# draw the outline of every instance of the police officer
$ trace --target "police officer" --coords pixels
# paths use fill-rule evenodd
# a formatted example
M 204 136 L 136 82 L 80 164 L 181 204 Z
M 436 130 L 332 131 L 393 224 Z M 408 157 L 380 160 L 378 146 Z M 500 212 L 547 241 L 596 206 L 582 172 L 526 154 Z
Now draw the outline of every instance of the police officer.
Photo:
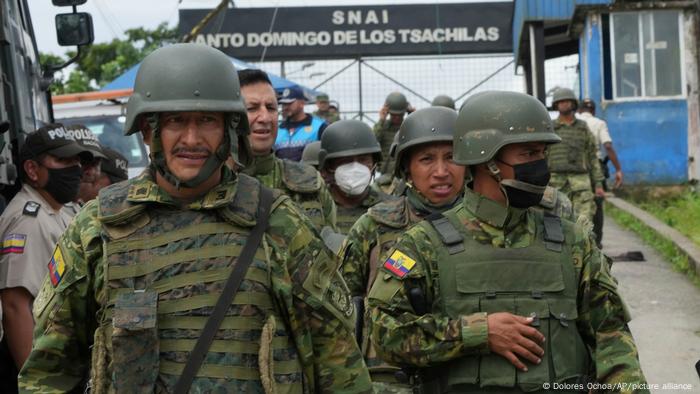
M 597 196 L 604 197 L 603 178 L 597 155 L 598 148 L 592 135 L 585 122 L 576 118 L 575 113 L 578 102 L 576 97 L 571 89 L 559 88 L 553 93 L 552 104 L 553 108 L 559 112 L 559 117 L 553 121 L 554 130 L 562 138 L 562 144 L 553 145 L 549 150 L 548 155 L 549 168 L 552 174 L 550 184 L 565 193 L 573 203 L 573 207 L 577 215 L 583 215 L 592 224 L 596 210 L 593 189 Z
M 326 181 L 337 208 L 337 226 L 340 234 L 347 234 L 354 223 L 371 206 L 388 196 L 381 194 L 369 187 L 377 164 L 381 156 L 381 149 L 371 130 L 365 123 L 358 120 L 341 120 L 328 127 L 321 140 L 321 148 L 319 155 L 320 171 Z
M 311 166 L 289 160 L 281 159 L 273 154 L 272 147 L 278 135 L 278 108 L 275 92 L 266 73 L 260 70 L 242 70 L 238 72 L 241 85 L 241 93 L 246 106 L 247 114 L 251 132 L 248 138 L 252 149 L 252 160 L 242 171 L 248 175 L 255 177 L 266 186 L 282 190 L 296 202 L 319 229 L 328 226 L 335 230 L 336 215 L 335 204 L 320 174 Z
M 33 308 L 38 327 L 32 351 L 20 374 L 21 390 L 44 392 L 79 390 L 88 377 L 91 392 L 276 392 L 370 392 L 371 384 L 358 349 L 351 336 L 352 305 L 334 259 L 318 239 L 309 220 L 290 203 L 288 198 L 261 185 L 255 178 L 232 172 L 224 163 L 231 155 L 236 162 L 246 157 L 248 126 L 236 72 L 229 58 L 216 49 L 196 44 L 177 44 L 155 50 L 143 60 L 127 107 L 126 134 L 142 131 L 153 157 L 148 170 L 138 177 L 109 186 L 83 208 L 60 239 L 51 259 L 51 281 L 46 281 Z
M 64 205 L 74 199 L 78 191 L 81 173 L 80 156 L 87 161 L 92 159 L 91 154 L 78 145 L 62 124 L 52 124 L 41 128 L 28 135 L 19 153 L 21 189 L 10 202 L 0 217 L 0 234 L 2 241 L 0 252 L 0 298 L 2 302 L 4 334 L 1 377 L 3 392 L 16 391 L 17 372 L 29 355 L 32 345 L 32 331 L 34 324 L 31 312 L 31 306 L 47 274 L 47 264 L 54 246 L 72 218 L 64 209 Z M 14 362 L 8 363 L 8 352 Z
M 119 152 L 108 147 L 103 147 L 102 150 L 106 158 L 102 160 L 100 176 L 99 176 L 94 184 L 94 186 L 98 192 L 103 188 L 112 184 L 128 180 L 128 160 Z
M 455 103 L 453 99 L 449 96 L 445 95 L 438 95 L 432 100 L 431 105 L 432 106 L 441 106 L 449 108 L 453 110 L 455 110 Z
M 106 157 L 103 152 L 102 147 L 97 137 L 86 126 L 79 124 L 66 126 L 68 133 L 73 136 L 76 141 L 79 145 L 92 154 L 92 159 L 89 161 L 81 161 L 81 168 L 82 171 L 79 191 L 76 200 L 67 206 L 68 209 L 77 213 L 82 205 L 86 202 L 97 197 L 97 192 L 100 190 L 95 188 L 95 183 L 100 176 L 102 162 Z
M 279 101 L 282 106 L 283 120 L 279 125 L 279 130 L 274 143 L 274 147 L 275 153 L 278 157 L 295 161 L 300 161 L 304 146 L 309 143 L 320 139 L 325 129 L 328 125 L 324 119 L 304 112 L 304 107 L 307 100 L 303 91 L 299 86 L 294 86 L 284 90 Z
M 382 257 L 394 244 L 399 235 L 428 215 L 450 209 L 461 200 L 465 177 L 465 167 L 452 161 L 452 142 L 457 112 L 443 107 L 429 107 L 415 112 L 407 116 L 398 133 L 395 176 L 407 182 L 408 186 L 400 198 L 379 203 L 371 207 L 354 225 L 347 236 L 345 249 L 341 254 L 344 259 L 340 269 L 353 296 L 364 298 L 374 279 Z M 401 381 L 398 368 L 383 363 L 369 343 L 368 330 L 369 319 L 365 319 L 365 328 L 361 336 L 363 352 L 377 391 L 401 387 L 412 393 L 406 381 Z
M 474 182 L 466 189 L 462 203 L 444 213 L 432 215 L 402 235 L 387 256 L 368 295 L 372 316 L 372 339 L 380 356 L 391 362 L 419 368 L 424 393 L 507 392 L 590 392 L 586 381 L 603 384 L 645 384 L 633 338 L 627 325 L 630 317 L 619 295 L 607 261 L 595 244 L 591 233 L 581 225 L 531 209 L 541 198 L 549 177 L 545 156 L 546 147 L 562 140 L 553 130 L 547 109 L 535 98 L 519 93 L 490 91 L 471 96 L 459 112 L 454 135 L 454 162 L 469 166 Z
M 394 164 L 390 157 L 389 151 L 395 134 L 397 133 L 405 115 L 414 110 L 408 102 L 405 96 L 399 92 L 392 92 L 386 97 L 385 102 L 379 113 L 379 120 L 374 126 L 373 131 L 381 147 L 382 160 L 379 164 L 379 169 L 382 174 L 392 174 Z
M 328 125 L 329 125 L 341 119 L 336 111 L 332 111 L 330 108 L 330 102 L 328 94 L 320 94 L 316 96 L 317 111 L 312 114 L 317 117 L 325 120 Z

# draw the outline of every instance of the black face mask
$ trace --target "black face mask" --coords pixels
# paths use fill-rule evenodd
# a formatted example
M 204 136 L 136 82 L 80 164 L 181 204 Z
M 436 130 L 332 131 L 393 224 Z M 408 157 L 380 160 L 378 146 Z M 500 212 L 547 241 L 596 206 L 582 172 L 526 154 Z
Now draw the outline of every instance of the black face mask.
M 550 174 L 546 159 L 541 159 L 521 164 L 513 165 L 502 162 L 502 163 L 512 167 L 514 171 L 515 179 L 506 179 L 501 181 L 510 205 L 517 208 L 527 208 L 539 204 L 543 196 L 546 187 L 550 179 Z
M 42 188 L 45 190 L 60 204 L 65 204 L 74 200 L 77 196 L 79 189 L 81 177 L 81 167 L 76 165 L 69 167 L 57 169 L 47 168 L 49 176 L 46 185 Z

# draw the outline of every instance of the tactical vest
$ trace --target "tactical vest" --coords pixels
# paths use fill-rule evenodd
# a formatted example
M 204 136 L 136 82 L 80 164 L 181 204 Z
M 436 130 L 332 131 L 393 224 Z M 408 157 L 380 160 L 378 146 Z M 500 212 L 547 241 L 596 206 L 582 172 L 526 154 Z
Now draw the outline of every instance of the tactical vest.
M 394 198 L 387 195 L 381 192 L 378 192 L 370 188 L 369 193 L 356 207 L 344 207 L 340 205 L 337 205 L 337 214 L 336 219 L 338 231 L 342 234 L 347 235 L 354 224 L 370 207 L 382 201 Z
M 98 316 L 100 324 L 95 334 L 91 377 L 94 392 L 171 392 L 209 316 L 255 222 L 259 189 L 256 179 L 240 174 L 235 194 L 228 205 L 213 209 L 183 210 L 164 204 L 130 203 L 129 199 L 148 192 L 147 188 L 129 188 L 131 182 L 116 184 L 100 192 L 100 217 L 103 224 L 104 274 L 107 299 Z M 270 250 L 264 238 L 192 385 L 192 391 L 206 392 L 225 387 L 231 392 L 303 392 L 303 373 L 297 350 L 272 297 Z M 111 368 L 111 376 L 100 375 Z
M 297 162 L 300 158 L 304 147 L 311 142 L 320 140 L 320 132 L 321 128 L 326 122 L 322 119 L 312 115 L 310 124 L 296 128 L 293 131 L 280 125 L 276 139 L 273 147 L 278 157 L 286 158 L 290 158 L 294 157 Z
M 573 239 L 564 236 L 559 218 L 532 211 L 527 214 L 536 215 L 536 236 L 532 244 L 524 248 L 496 248 L 479 243 L 461 223 L 457 213 L 462 209 L 447 211 L 444 217 L 419 223 L 427 231 L 434 245 L 442 245 L 438 250 L 438 267 L 440 296 L 433 306 L 434 310 L 453 319 L 479 312 L 506 312 L 535 318 L 533 324 L 546 338 L 544 345 L 545 355 L 539 365 L 528 364 L 528 372 L 519 371 L 501 355 L 466 356 L 425 371 L 425 390 L 431 393 L 472 393 L 489 392 L 508 393 L 542 391 L 544 383 L 549 383 L 551 388 L 555 382 L 580 382 L 588 374 L 590 357 L 576 326 L 578 282 L 570 247 Z M 559 394 L 563 390 L 552 390 Z
M 378 132 L 377 139 L 380 145 L 381 149 L 383 163 L 380 169 L 381 172 L 390 174 L 394 168 L 394 160 L 390 156 L 389 151 L 394 139 L 395 134 L 398 132 L 400 125 L 393 125 L 390 120 L 385 120 Z
M 555 144 L 551 144 L 548 148 L 548 165 L 552 173 L 587 173 L 591 167 L 589 160 L 587 149 L 587 144 L 592 135 L 583 121 L 576 119 L 572 125 L 567 125 L 557 122 L 554 123 L 555 132 L 561 137 L 562 142 Z

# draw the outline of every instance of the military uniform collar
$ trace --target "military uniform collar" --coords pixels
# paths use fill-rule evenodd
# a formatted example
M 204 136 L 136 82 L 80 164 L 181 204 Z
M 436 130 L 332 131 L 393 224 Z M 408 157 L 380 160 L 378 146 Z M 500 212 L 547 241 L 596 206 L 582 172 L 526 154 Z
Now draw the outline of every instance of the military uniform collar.
M 515 227 L 525 219 L 527 210 L 511 207 L 505 207 L 499 203 L 467 188 L 464 194 L 464 208 L 473 214 L 479 220 L 497 228 L 508 229 Z
M 574 117 L 573 123 L 569 124 L 561 122 L 559 118 L 557 118 L 553 120 L 553 126 L 554 128 L 567 127 L 579 127 L 583 124 L 583 120 L 582 120 L 578 118 Z
M 445 204 L 437 205 L 432 203 L 419 192 L 409 185 L 404 193 L 412 209 L 422 216 L 427 216 L 433 213 L 439 212 L 443 212 L 457 205 L 458 201 L 460 200 L 461 194 L 456 195 L 453 200 Z
M 260 175 L 264 175 L 269 173 L 273 170 L 275 163 L 277 159 L 272 151 L 267 154 L 262 156 L 254 156 L 252 162 L 242 171 L 246 174 L 254 177 Z
M 236 190 L 236 177 L 228 167 L 224 165 L 221 182 L 218 185 L 201 197 L 183 207 L 181 203 L 175 199 L 155 183 L 152 172 L 148 169 L 130 182 L 127 198 L 128 201 L 134 203 L 155 203 L 175 206 L 194 210 L 218 208 L 227 204 L 232 200 Z

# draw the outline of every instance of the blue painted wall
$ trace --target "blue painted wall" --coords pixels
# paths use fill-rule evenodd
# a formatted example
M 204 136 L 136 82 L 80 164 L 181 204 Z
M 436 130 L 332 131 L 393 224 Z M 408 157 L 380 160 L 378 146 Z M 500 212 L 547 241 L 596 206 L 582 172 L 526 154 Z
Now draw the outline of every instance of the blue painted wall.
M 581 82 L 581 97 L 586 90 L 582 87 L 587 86 L 589 97 L 595 100 L 598 107 L 596 115 L 607 121 L 614 146 L 620 160 L 627 184 L 679 184 L 687 181 L 688 161 L 688 149 L 687 145 L 688 121 L 687 101 L 684 99 L 670 100 L 620 101 L 608 101 L 601 104 L 603 96 L 603 53 L 600 23 L 592 23 L 590 16 L 579 39 L 580 44 Z M 588 79 L 583 71 L 584 66 L 588 66 Z M 610 162 L 611 173 L 615 170 Z
M 605 109 L 599 108 L 599 116 L 607 121 L 615 149 L 622 165 L 626 183 L 643 184 L 677 184 L 687 181 L 688 154 L 687 143 L 688 117 L 686 100 L 667 100 L 663 101 L 609 102 Z

